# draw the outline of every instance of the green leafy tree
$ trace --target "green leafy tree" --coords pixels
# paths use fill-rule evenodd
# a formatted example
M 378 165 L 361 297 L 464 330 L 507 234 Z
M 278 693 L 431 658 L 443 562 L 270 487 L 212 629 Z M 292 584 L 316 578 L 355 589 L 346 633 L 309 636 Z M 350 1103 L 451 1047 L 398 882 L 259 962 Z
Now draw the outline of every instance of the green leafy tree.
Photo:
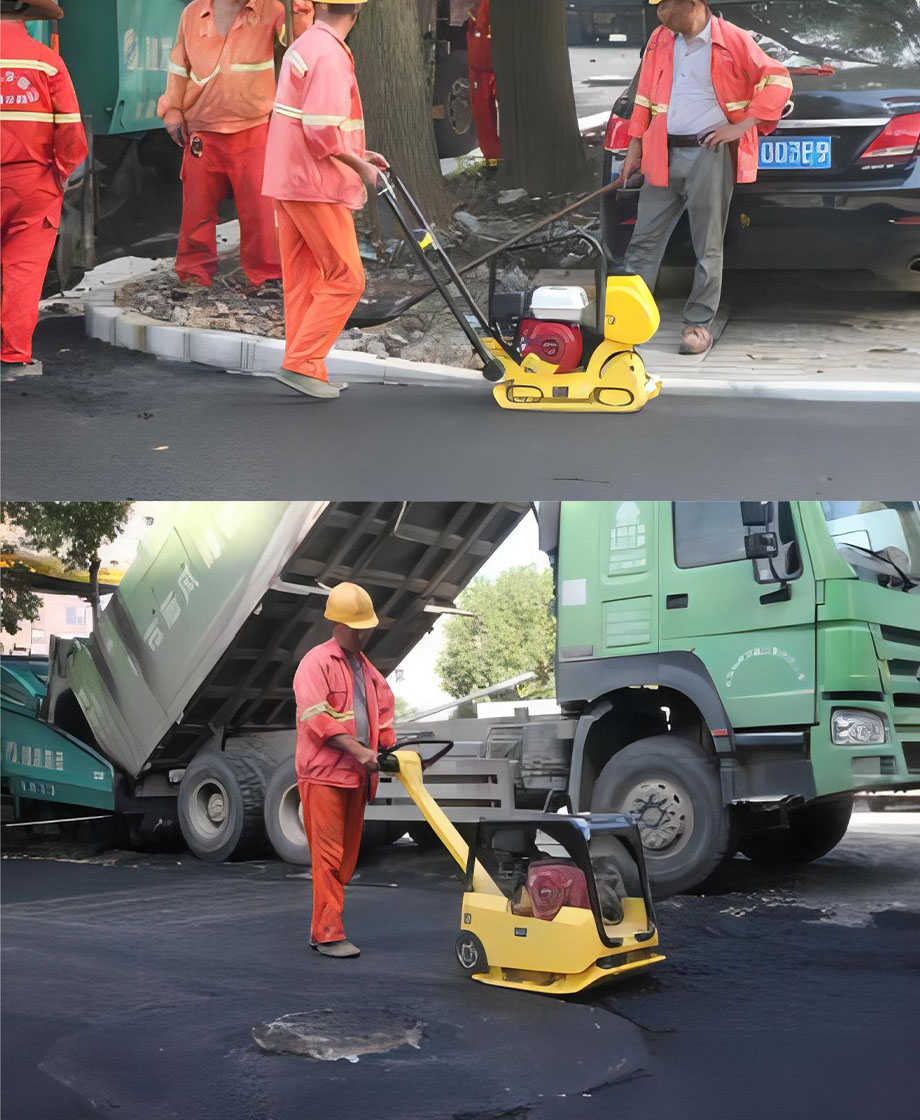
M 99 599 L 98 575 L 101 564 L 100 551 L 104 545 L 112 542 L 125 527 L 133 503 L 129 501 L 116 502 L 4 502 L 2 509 L 4 523 L 18 526 L 23 535 L 20 542 L 24 548 L 54 554 L 67 570 L 89 572 L 88 597 L 91 605 L 94 630 L 98 621 Z M 27 584 L 26 576 L 21 571 L 8 599 L 6 578 L 3 589 L 3 629 L 14 631 L 20 620 L 33 620 L 37 615 L 38 600 Z M 23 608 L 33 613 L 19 613 Z
M 554 690 L 555 621 L 551 613 L 552 577 L 549 570 L 529 565 L 506 570 L 494 581 L 476 579 L 458 599 L 458 606 L 473 616 L 454 616 L 445 625 L 446 643 L 435 667 L 442 686 L 449 695 L 459 697 L 528 671 L 534 672 L 537 678 L 517 686 L 516 696 L 522 698 L 553 697 Z

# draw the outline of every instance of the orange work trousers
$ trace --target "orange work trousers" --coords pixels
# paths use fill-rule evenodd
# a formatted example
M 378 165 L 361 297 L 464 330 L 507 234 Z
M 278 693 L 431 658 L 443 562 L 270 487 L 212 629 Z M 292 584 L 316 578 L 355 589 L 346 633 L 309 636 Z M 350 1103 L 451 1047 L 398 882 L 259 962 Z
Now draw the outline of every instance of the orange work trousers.
M 311 940 L 317 943 L 345 940 L 343 920 L 344 888 L 351 878 L 356 865 L 361 841 L 367 793 L 366 781 L 356 788 L 346 788 L 322 785 L 300 780 L 298 784 L 302 803 L 305 829 L 311 855 L 313 888 L 313 905 Z
M 346 206 L 337 203 L 277 200 L 275 205 L 282 265 L 285 312 L 286 348 L 282 365 L 285 370 L 327 381 L 325 360 L 364 291 L 365 279 L 352 214 Z
M 240 263 L 248 278 L 256 286 L 281 276 L 280 259 L 271 200 L 261 195 L 268 127 L 268 123 L 235 133 L 199 132 L 193 134 L 186 148 L 182 166 L 183 202 L 179 242 L 176 259 L 176 273 L 180 279 L 194 278 L 209 286 L 218 267 L 216 234 L 220 205 L 232 191 L 240 224 Z M 200 147 L 200 156 L 192 155 L 192 144 Z
M 0 325 L 0 348 L 4 362 L 26 363 L 32 360 L 32 339 L 38 319 L 41 294 L 49 262 L 55 245 L 62 210 L 63 194 L 54 169 L 35 162 L 3 165 L 0 175 Z

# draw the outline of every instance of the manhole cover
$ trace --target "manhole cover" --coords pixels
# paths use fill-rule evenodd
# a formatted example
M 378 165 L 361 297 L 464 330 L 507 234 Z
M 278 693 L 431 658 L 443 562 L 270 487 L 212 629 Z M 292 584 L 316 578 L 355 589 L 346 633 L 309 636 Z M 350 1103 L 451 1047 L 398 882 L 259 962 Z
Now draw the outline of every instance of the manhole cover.
M 270 1052 L 298 1054 L 326 1061 L 343 1059 L 354 1062 L 362 1055 L 385 1053 L 407 1045 L 419 1050 L 424 1022 L 385 1010 L 370 1012 L 365 1010 L 352 1012 L 333 1009 L 323 1009 L 289 1014 L 252 1029 L 253 1038 L 259 1047 Z

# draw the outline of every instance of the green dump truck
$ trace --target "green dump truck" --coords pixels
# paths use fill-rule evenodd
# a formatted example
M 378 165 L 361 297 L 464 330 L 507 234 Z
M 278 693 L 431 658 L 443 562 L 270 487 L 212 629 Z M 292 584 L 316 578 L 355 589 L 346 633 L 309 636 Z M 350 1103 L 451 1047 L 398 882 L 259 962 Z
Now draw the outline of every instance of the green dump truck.
M 920 789 L 920 510 L 915 502 L 541 502 L 540 540 L 553 565 L 557 622 L 556 684 L 561 715 L 415 723 L 406 729 L 458 741 L 452 770 L 430 772 L 453 819 L 463 821 L 568 796 L 573 810 L 629 811 L 639 822 L 651 878 L 658 896 L 690 888 L 739 850 L 755 862 L 783 866 L 814 860 L 830 851 L 846 831 L 856 791 Z M 304 651 L 328 633 L 321 620 L 325 586 L 345 577 L 367 584 L 383 623 L 368 651 L 385 673 L 396 666 L 528 510 L 514 504 L 215 503 L 180 507 L 156 528 L 105 609 L 94 638 L 53 644 L 47 694 L 18 742 L 4 729 L 4 786 L 18 816 L 60 799 L 58 784 L 78 805 L 81 781 L 148 828 L 177 817 L 191 849 L 207 860 L 241 855 L 267 835 L 278 855 L 299 863 L 308 859 L 293 775 L 293 671 Z M 398 790 L 383 780 L 370 822 L 401 831 L 419 821 Z M 68 748 L 79 756 L 82 778 L 71 780 Z

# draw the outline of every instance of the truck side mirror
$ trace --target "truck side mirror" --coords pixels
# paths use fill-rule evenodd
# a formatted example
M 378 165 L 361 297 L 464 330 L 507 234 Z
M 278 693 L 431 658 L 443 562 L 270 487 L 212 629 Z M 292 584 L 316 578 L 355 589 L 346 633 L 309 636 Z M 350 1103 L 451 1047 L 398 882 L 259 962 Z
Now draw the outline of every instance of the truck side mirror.
M 773 502 L 740 501 L 742 524 L 747 528 L 759 528 L 766 529 L 772 524 L 775 514 Z
M 776 532 L 753 532 L 744 537 L 746 558 L 752 560 L 776 559 L 779 555 L 779 547 Z

